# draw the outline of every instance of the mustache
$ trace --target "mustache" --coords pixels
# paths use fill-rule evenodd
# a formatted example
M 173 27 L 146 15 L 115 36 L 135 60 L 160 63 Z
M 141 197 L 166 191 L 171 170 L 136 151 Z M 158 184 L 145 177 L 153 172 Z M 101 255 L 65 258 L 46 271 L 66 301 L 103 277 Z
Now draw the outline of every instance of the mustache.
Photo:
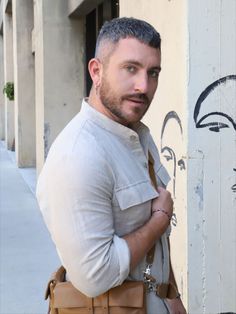
M 146 104 L 150 104 L 150 101 L 147 95 L 143 93 L 135 93 L 131 94 L 127 94 L 121 97 L 121 100 L 129 99 L 140 100 L 144 102 Z

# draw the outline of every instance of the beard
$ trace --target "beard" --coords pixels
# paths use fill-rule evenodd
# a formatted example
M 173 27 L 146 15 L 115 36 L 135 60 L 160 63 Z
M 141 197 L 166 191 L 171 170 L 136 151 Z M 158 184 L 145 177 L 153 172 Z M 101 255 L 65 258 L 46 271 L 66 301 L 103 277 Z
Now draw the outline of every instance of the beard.
M 128 94 L 121 96 L 116 93 L 104 76 L 103 77 L 101 82 L 100 93 L 100 99 L 104 107 L 122 124 L 126 125 L 140 121 L 148 109 L 151 101 L 148 98 L 146 94 L 138 93 Z M 126 100 L 131 100 L 133 99 L 140 100 L 145 103 L 144 104 L 144 108 L 140 109 L 140 107 L 134 107 L 133 110 L 134 117 L 130 117 L 130 115 L 126 114 L 124 110 L 123 109 L 123 101 Z

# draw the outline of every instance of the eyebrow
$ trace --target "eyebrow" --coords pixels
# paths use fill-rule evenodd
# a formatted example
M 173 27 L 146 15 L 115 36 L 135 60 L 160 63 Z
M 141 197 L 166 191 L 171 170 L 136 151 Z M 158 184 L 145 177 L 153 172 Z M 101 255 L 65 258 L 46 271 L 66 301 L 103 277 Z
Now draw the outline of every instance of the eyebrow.
M 122 66 L 126 64 L 132 64 L 140 67 L 144 67 L 143 66 L 139 61 L 133 60 L 127 60 L 123 62 L 122 65 Z M 149 70 L 158 70 L 159 72 L 161 71 L 161 67 L 159 66 L 153 66 L 152 68 L 151 66 Z

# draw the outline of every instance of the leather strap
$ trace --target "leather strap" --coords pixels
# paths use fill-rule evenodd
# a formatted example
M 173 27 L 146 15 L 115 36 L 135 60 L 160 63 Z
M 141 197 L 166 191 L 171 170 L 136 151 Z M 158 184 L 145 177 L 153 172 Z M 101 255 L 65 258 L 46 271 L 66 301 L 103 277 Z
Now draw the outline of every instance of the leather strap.
M 149 150 L 148 155 L 148 161 L 149 171 L 149 175 L 151 179 L 152 184 L 157 191 L 157 187 L 158 187 L 155 173 L 154 168 L 154 160 Z M 155 245 L 153 245 L 153 246 L 148 252 L 146 256 L 146 263 L 150 265 L 154 264 L 153 263 L 155 251 Z
M 172 299 L 178 297 L 179 294 L 177 288 L 174 284 L 170 282 L 167 284 L 164 283 L 160 284 L 156 284 L 156 279 L 149 274 L 150 275 L 146 275 L 146 276 L 150 281 L 154 283 L 155 285 L 156 293 L 160 298 L 168 298 Z M 154 169 L 154 162 L 155 162 L 149 150 L 148 157 L 149 169 L 149 173 L 152 183 L 152 184 L 156 190 L 158 186 Z M 155 244 L 148 252 L 146 256 L 146 264 L 150 266 L 150 268 L 153 263 L 155 251 Z
M 101 296 L 102 300 L 102 313 L 105 314 L 109 314 L 109 298 L 108 300 L 109 296 L 109 293 L 107 292 L 105 293 Z
M 87 297 L 87 308 L 88 314 L 94 314 L 94 313 L 93 298 L 91 298 Z

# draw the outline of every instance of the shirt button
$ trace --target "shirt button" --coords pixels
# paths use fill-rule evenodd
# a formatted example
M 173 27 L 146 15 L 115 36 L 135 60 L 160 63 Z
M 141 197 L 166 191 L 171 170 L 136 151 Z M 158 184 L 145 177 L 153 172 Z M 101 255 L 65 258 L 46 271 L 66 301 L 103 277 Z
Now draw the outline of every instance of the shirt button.
M 131 135 L 130 138 L 131 141 L 135 141 L 136 140 L 136 136 L 135 135 Z
M 148 163 L 146 162 L 145 161 L 144 166 L 147 170 L 148 166 Z

